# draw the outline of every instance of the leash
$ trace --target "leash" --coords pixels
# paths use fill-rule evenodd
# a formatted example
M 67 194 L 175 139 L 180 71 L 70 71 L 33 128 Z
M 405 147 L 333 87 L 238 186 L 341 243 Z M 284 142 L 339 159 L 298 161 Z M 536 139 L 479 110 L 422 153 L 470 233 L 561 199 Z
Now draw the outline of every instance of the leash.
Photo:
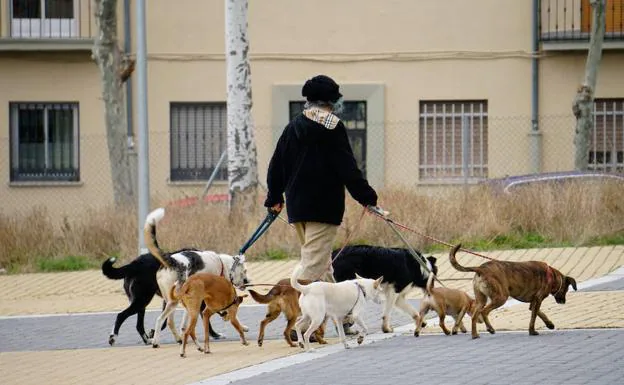
M 239 255 L 243 255 L 247 249 L 253 245 L 264 233 L 275 220 L 279 216 L 275 211 L 269 210 L 265 218 L 245 244 L 241 247 L 239 251 Z
M 454 245 L 425 234 L 409 227 L 405 225 L 399 223 L 387 217 L 381 213 L 371 209 L 371 213 L 382 219 L 388 223 L 393 230 L 399 234 L 394 227 L 395 226 L 400 228 L 406 230 L 433 241 L 446 246 L 452 248 Z M 490 260 L 496 260 L 496 259 L 473 251 L 465 248 L 460 248 L 459 251 L 461 251 Z
M 406 245 L 409 252 L 424 269 L 434 276 L 434 279 L 443 286 L 446 287 L 438 278 L 429 268 L 426 263 L 426 262 L 422 256 L 418 254 L 395 226 L 395 222 L 386 216 L 390 213 L 381 210 L 380 208 L 376 207 L 369 206 L 368 209 L 369 211 L 378 217 L 383 219 L 397 235 L 403 242 Z

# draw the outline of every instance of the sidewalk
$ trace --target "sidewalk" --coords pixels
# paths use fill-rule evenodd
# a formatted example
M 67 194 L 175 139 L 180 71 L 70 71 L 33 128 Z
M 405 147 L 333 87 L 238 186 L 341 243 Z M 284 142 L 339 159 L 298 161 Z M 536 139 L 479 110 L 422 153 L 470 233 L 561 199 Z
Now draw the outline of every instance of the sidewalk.
M 251 341 L 251 346 L 243 347 L 237 342 L 220 342 L 213 345 L 213 355 L 189 354 L 189 358 L 182 360 L 177 355 L 178 345 L 167 345 L 160 349 L 149 349 L 144 346 L 107 348 L 103 343 L 102 349 L 56 350 L 52 351 L 0 353 L 0 371 L 4 373 L 4 383 L 37 384 L 44 380 L 48 383 L 79 384 L 90 382 L 98 384 L 184 384 L 205 379 L 212 376 L 300 352 L 290 348 L 281 340 L 271 340 L 260 348 Z M 0 316 L 118 311 L 128 306 L 122 287 L 122 281 L 107 280 L 99 271 L 81 272 L 0 276 L 0 292 L 4 293 L 0 306 Z M 505 251 L 482 253 L 495 258 L 519 261 L 532 259 L 545 261 L 580 282 L 603 276 L 624 264 L 624 246 L 587 248 L 563 248 Z M 566 305 L 556 305 L 552 297 L 545 301 L 543 307 L 558 329 L 624 327 L 624 320 L 619 309 L 624 305 L 624 291 L 618 288 L 611 290 L 570 293 Z M 248 274 L 254 283 L 272 283 L 289 275 L 297 261 L 248 263 Z M 527 330 L 529 313 L 526 303 L 494 311 L 490 317 L 496 330 Z M 472 294 L 470 274 L 457 272 L 449 264 L 447 254 L 438 254 L 439 276 L 448 287 L 462 288 Z M 481 258 L 460 252 L 458 258 L 464 266 L 482 264 Z M 124 325 L 127 334 L 133 332 L 134 320 L 133 316 Z M 431 326 L 422 330 L 430 334 L 440 334 L 439 328 Z M 160 309 L 160 300 L 156 299 L 149 308 Z M 105 334 L 107 330 L 93 330 L 92 333 Z M 283 328 L 282 317 L 274 322 Z M 269 287 L 259 287 L 259 291 L 267 291 Z M 254 329 L 258 327 L 256 323 L 247 325 Z M 414 297 L 420 296 L 420 292 L 414 291 Z

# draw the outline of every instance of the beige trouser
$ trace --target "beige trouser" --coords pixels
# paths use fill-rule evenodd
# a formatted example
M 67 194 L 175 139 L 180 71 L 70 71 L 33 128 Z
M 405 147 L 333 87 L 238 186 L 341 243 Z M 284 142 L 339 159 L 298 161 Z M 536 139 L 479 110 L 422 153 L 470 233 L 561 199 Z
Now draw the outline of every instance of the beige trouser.
M 331 254 L 334 242 L 337 235 L 338 226 L 330 224 L 315 222 L 298 222 L 294 223 L 301 246 L 301 264 L 304 269 L 300 279 L 321 280 L 331 282 L 335 282 L 331 265 Z

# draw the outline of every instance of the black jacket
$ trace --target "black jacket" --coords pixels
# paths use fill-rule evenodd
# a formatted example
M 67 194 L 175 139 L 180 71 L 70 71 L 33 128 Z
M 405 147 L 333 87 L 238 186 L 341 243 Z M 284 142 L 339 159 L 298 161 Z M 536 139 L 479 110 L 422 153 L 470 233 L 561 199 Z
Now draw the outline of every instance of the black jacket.
M 358 167 L 348 140 L 345 125 L 341 121 L 333 128 L 327 128 L 299 113 L 285 128 L 279 140 L 269 165 L 267 180 L 268 194 L 264 206 L 269 207 L 285 202 L 282 194 L 286 193 L 286 206 L 290 223 L 310 221 L 340 225 L 345 209 L 345 186 L 354 199 L 363 205 L 377 205 L 377 194 L 364 177 Z

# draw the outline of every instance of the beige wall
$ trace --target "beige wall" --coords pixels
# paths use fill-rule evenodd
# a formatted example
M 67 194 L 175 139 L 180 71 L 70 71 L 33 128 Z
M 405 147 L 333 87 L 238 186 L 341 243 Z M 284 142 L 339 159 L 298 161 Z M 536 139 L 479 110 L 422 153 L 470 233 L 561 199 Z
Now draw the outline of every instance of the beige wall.
M 375 1 L 341 2 L 325 0 L 303 2 L 288 0 L 250 1 L 249 18 L 253 95 L 260 178 L 264 180 L 276 132 L 282 129 L 273 113 L 274 90 L 281 85 L 300 85 L 314 74 L 327 73 L 347 88 L 356 89 L 360 85 L 379 85 L 383 90 L 383 124 L 375 128 L 383 131 L 383 144 L 379 153 L 367 153 L 370 162 L 377 156 L 384 161 L 382 185 L 418 186 L 418 134 L 419 100 L 487 99 L 489 114 L 489 177 L 530 172 L 529 141 L 531 105 L 531 2 L 513 0 L 443 1 L 388 0 L 382 3 Z M 226 100 L 224 49 L 224 2 L 220 0 L 149 0 L 147 4 L 148 52 L 148 98 L 150 141 L 150 187 L 154 199 L 195 196 L 203 190 L 203 183 L 169 183 L 169 110 L 171 102 L 217 102 Z M 75 208 L 75 202 L 106 204 L 112 199 L 104 135 L 103 112 L 98 71 L 85 54 L 3 54 L 0 58 L 0 121 L 8 122 L 8 101 L 78 101 L 80 105 L 81 155 L 81 183 L 67 187 L 41 188 L 8 186 L 8 154 L 2 157 L 0 195 L 7 198 L 0 210 L 13 210 L 16 202 L 30 205 L 43 202 L 68 202 L 62 207 Z M 572 138 L 570 107 L 575 90 L 583 75 L 585 53 L 551 52 L 540 60 L 540 115 L 563 117 L 555 121 L 545 117 L 541 122 L 545 171 L 570 169 L 573 160 L 569 154 Z M 599 79 L 598 97 L 624 97 L 622 69 L 624 54 L 612 51 L 604 53 Z M 3 130 L 0 134 L 1 153 L 7 154 L 8 130 Z M 222 183 L 214 192 L 224 190 Z

